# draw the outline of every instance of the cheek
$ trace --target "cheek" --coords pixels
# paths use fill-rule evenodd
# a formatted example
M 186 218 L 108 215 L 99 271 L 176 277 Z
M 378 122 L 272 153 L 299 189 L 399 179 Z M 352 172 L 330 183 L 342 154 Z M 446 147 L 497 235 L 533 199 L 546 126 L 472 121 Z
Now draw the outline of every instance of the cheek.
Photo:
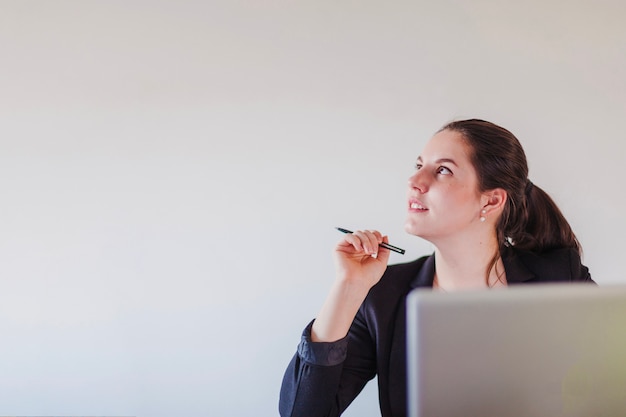
M 443 197 L 456 202 L 464 205 L 468 205 L 472 203 L 476 200 L 476 196 L 474 192 L 468 187 L 460 187 L 452 185 L 443 188 Z
M 473 189 L 467 188 L 460 188 L 448 187 L 444 192 L 443 196 L 447 201 L 449 208 L 457 211 L 460 216 L 465 214 L 472 215 L 480 211 L 480 197 L 475 193 Z

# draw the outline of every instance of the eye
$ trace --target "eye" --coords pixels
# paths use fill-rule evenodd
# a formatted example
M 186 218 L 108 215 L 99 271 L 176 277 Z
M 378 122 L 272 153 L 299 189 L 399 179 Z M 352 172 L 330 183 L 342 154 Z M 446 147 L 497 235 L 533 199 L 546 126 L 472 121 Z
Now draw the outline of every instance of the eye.
M 415 170 L 418 170 L 422 168 L 422 164 L 418 163 L 416 163 L 415 166 Z
M 436 172 L 439 174 L 446 175 L 452 175 L 452 171 L 448 168 L 444 166 L 440 166 L 437 170 Z

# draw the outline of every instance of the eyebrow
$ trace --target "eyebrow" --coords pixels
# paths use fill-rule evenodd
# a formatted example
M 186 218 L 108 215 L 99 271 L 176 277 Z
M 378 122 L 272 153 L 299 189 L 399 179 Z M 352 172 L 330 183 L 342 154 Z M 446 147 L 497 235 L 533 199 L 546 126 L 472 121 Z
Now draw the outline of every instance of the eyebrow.
M 453 159 L 447 158 L 441 158 L 435 161 L 436 164 L 443 163 L 450 163 L 458 167 L 458 165 Z M 417 161 L 419 162 L 423 162 L 422 157 L 420 156 L 418 156 Z

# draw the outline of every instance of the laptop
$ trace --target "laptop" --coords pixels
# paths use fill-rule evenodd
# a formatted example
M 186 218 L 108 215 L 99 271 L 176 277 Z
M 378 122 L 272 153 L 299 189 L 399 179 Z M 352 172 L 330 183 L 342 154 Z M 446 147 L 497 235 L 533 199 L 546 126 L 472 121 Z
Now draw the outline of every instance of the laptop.
M 434 292 L 429 289 L 416 289 L 407 297 L 407 322 L 408 408 L 410 417 L 611 417 L 626 416 L 626 286 L 611 286 L 601 287 L 588 284 L 537 284 L 496 289 L 446 293 Z

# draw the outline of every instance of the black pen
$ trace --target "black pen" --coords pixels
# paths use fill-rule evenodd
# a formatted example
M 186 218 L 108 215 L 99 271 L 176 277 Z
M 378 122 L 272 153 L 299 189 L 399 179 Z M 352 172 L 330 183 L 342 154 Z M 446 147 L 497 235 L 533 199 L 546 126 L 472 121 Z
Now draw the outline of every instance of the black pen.
M 405 250 L 395 246 L 383 242 L 378 245 L 382 247 L 398 253 L 403 254 L 405 253 Z M 353 232 L 344 228 L 336 227 L 337 230 L 343 233 L 348 234 L 352 234 Z

